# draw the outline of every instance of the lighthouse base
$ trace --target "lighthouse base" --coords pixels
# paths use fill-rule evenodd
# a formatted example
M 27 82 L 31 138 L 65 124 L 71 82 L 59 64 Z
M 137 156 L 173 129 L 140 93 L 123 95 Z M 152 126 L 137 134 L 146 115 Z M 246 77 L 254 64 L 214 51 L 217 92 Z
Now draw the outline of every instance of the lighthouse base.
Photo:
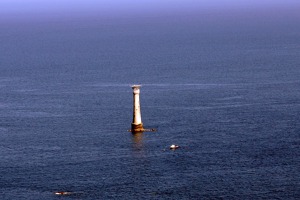
M 143 124 L 131 124 L 131 132 L 135 133 L 138 132 L 143 132 L 146 130 L 143 128 Z
M 133 134 L 137 133 L 148 132 L 155 132 L 158 130 L 154 128 L 148 129 L 146 127 L 146 130 L 143 126 L 143 124 L 131 124 L 131 129 L 127 131 L 134 133 Z

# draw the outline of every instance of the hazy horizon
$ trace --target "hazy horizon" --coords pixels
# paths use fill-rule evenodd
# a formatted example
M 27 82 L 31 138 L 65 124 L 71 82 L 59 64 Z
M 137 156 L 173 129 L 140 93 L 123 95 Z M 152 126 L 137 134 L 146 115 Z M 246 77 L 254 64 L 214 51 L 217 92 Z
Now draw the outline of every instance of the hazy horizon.
M 280 0 L 249 1 L 231 0 L 203 0 L 199 1 L 193 0 L 163 0 L 165 1 L 157 0 L 144 0 L 140 1 L 134 0 L 117 0 L 113 1 L 105 0 L 98 1 L 94 0 L 81 1 L 59 0 L 47 0 L 43 1 L 35 0 L 2 0 L 0 3 L 0 11 L 2 18 L 22 18 L 47 17 L 61 17 L 96 16 L 111 16 L 134 15 L 138 16 L 150 14 L 162 14 L 164 15 L 178 13 L 190 13 L 213 12 L 236 12 L 255 11 L 257 10 L 262 12 L 281 11 L 288 14 L 290 10 L 296 10 L 300 6 L 300 2 L 295 0 L 280 1 Z

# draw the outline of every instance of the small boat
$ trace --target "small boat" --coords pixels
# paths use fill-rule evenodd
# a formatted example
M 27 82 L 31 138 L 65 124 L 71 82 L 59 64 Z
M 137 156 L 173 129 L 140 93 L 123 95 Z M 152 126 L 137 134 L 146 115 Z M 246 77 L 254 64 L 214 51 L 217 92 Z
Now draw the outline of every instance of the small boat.
M 60 191 L 58 192 L 53 193 L 56 195 L 68 195 L 72 194 L 72 192 L 62 191 Z
M 173 144 L 170 146 L 170 149 L 174 150 L 180 148 L 180 146 Z

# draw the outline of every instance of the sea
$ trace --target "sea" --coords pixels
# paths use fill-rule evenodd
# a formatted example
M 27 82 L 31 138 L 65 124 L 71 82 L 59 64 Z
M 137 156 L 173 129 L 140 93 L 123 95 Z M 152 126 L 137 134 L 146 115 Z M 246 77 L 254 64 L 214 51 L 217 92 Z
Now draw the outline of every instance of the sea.
M 151 14 L 140 16 L 87 16 L 83 17 L 6 19 L 0 21 L 0 200 L 103 199 L 300 199 L 300 14 L 295 13 L 262 12 L 212 13 L 208 12 Z M 140 96 L 142 119 L 145 128 L 155 128 L 156 132 L 133 133 L 127 131 L 131 128 L 133 104 L 132 84 L 141 84 Z M 181 147 L 175 150 L 168 149 L 173 143 Z

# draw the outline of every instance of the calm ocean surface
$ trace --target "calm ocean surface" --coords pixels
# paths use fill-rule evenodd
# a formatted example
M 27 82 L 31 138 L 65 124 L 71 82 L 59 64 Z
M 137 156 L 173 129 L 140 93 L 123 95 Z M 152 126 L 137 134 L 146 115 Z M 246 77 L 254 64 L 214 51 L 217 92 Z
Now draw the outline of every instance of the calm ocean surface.
M 196 16 L 135 19 L 131 18 L 63 20 L 1 21 L 0 43 L 0 199 L 187 199 L 299 199 L 300 193 L 300 33 L 299 18 L 288 18 L 284 20 L 268 18 L 262 20 L 258 17 L 215 17 Z M 132 117 L 132 95 L 131 84 L 142 84 L 141 93 L 142 120 L 146 128 L 157 128 L 158 132 L 133 135 L 126 130 L 130 129 Z M 55 196 L 56 191 L 70 191 L 71 195 L 59 197 Z M 173 143 L 183 147 L 173 152 L 167 149 Z

